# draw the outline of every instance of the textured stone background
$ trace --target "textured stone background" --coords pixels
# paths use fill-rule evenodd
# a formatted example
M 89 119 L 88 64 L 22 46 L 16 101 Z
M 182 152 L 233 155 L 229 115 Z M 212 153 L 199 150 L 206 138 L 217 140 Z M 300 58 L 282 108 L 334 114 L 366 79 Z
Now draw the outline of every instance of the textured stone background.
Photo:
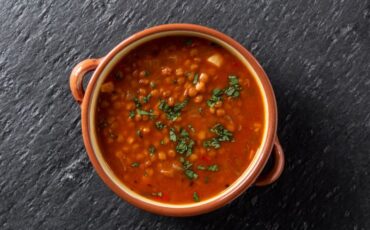
M 336 0 L 314 1 L 301 0 L 281 1 L 274 0 L 230 1 L 105 1 L 11 1 L 1 0 L 0 6 L 0 229 L 243 229 L 370 229 L 370 11 L 370 0 Z M 271 186 L 260 188 L 252 188 L 231 204 L 215 212 L 197 217 L 180 219 L 156 216 L 133 207 L 121 200 L 103 184 L 91 166 L 84 149 L 80 128 L 80 108 L 73 100 L 69 90 L 68 79 L 72 67 L 87 57 L 101 57 L 126 37 L 147 27 L 170 22 L 184 22 L 201 24 L 215 28 L 235 38 L 252 52 L 265 68 L 275 89 L 279 108 L 279 135 L 286 152 L 287 164 L 284 173 L 278 182 Z

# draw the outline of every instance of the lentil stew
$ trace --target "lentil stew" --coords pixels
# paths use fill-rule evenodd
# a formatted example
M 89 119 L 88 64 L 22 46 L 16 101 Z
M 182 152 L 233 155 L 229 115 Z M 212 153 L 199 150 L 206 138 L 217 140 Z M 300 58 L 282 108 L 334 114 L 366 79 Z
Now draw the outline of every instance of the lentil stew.
M 202 38 L 174 36 L 150 41 L 134 49 L 121 60 L 105 80 L 100 89 L 96 114 L 96 122 L 98 142 L 105 160 L 119 179 L 133 191 L 150 199 L 165 203 L 178 204 L 197 202 L 206 200 L 218 194 L 231 185 L 246 169 L 261 144 L 264 130 L 264 110 L 262 95 L 255 79 L 241 61 L 223 47 Z

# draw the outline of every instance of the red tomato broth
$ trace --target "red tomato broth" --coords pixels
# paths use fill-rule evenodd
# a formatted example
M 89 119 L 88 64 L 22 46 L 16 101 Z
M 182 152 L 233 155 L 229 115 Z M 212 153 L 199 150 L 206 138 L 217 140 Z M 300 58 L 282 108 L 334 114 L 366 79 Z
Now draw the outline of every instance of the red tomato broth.
M 133 191 L 148 198 L 166 203 L 179 204 L 203 201 L 217 195 L 233 183 L 244 171 L 250 163 L 262 141 L 264 126 L 264 110 L 262 96 L 256 81 L 241 61 L 222 47 L 202 38 L 176 36 L 156 39 L 137 47 L 120 61 L 101 86 L 96 114 L 97 137 L 103 156 L 112 170 L 121 181 Z M 218 136 L 209 130 L 217 124 L 221 124 L 233 136 L 232 141 L 219 142 L 221 148 L 204 147 L 204 142 Z M 190 139 L 195 142 L 188 157 L 176 151 L 179 141 L 181 128 L 185 129 Z M 160 107 L 162 99 L 169 105 L 178 104 L 188 100 L 176 120 L 172 121 Z M 237 76 L 240 95 L 233 97 L 224 93 L 230 85 L 229 76 Z M 224 89 L 222 100 L 211 107 L 207 102 L 216 88 Z M 187 175 L 186 165 L 181 162 L 181 158 L 192 163 L 191 171 L 197 175 L 196 179 Z M 217 62 L 211 62 L 206 59 L 216 54 L 223 60 L 219 67 Z M 171 127 L 175 129 L 177 142 L 170 141 L 169 135 Z M 160 130 L 155 126 L 158 120 L 167 127 Z M 151 115 L 137 115 L 143 111 Z M 193 78 L 198 74 L 198 82 Z M 210 165 L 213 170 L 207 170 Z M 134 101 L 135 96 L 138 100 Z

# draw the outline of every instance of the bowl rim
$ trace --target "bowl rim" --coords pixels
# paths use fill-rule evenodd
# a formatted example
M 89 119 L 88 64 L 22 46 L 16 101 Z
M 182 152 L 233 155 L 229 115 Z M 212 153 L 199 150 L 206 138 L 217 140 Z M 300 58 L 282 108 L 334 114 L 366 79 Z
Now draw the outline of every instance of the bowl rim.
M 153 213 L 170 216 L 190 216 L 197 215 L 212 211 L 221 207 L 235 199 L 254 183 L 263 169 L 271 153 L 276 136 L 277 122 L 277 108 L 275 96 L 270 82 L 265 72 L 254 56 L 235 40 L 225 34 L 213 29 L 203 26 L 191 24 L 165 24 L 145 29 L 125 39 L 112 49 L 107 55 L 102 58 L 100 63 L 94 72 L 87 87 L 81 106 L 81 120 L 83 139 L 89 158 L 98 174 L 108 187 L 114 191 L 121 198 L 133 205 L 140 208 Z M 104 170 L 93 149 L 89 124 L 89 115 L 92 96 L 95 89 L 96 82 L 107 65 L 114 57 L 126 47 L 134 42 L 151 35 L 170 31 L 187 31 L 201 33 L 213 37 L 222 41 L 234 48 L 251 66 L 255 72 L 262 86 L 260 90 L 265 94 L 268 111 L 268 124 L 265 142 L 261 144 L 261 155 L 255 164 L 254 170 L 249 174 L 245 175 L 241 182 L 232 190 L 229 193 L 218 195 L 217 199 L 211 202 L 191 207 L 182 207 L 179 204 L 177 208 L 155 205 L 134 197 L 119 187 Z

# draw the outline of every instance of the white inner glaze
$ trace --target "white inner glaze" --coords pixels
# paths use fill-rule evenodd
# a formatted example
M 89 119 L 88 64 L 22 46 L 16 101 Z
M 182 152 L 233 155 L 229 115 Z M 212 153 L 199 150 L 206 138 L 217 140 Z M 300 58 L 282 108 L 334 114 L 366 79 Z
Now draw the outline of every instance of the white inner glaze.
M 255 79 L 260 89 L 263 89 L 263 86 L 259 78 L 249 62 L 234 48 L 223 41 L 212 36 L 201 33 L 188 31 L 171 31 L 167 32 L 161 32 L 147 36 L 132 43 L 119 52 L 106 66 L 97 80 L 94 92 L 92 92 L 89 108 L 89 124 L 90 130 L 89 130 L 92 147 L 95 154 L 102 167 L 105 172 L 115 184 L 131 196 L 135 198 L 154 205 L 162 207 L 179 208 L 188 208 L 203 205 L 217 200 L 219 196 L 229 192 L 242 181 L 241 180 L 255 170 L 256 164 L 262 156 L 261 151 L 261 145 L 257 150 L 255 155 L 250 164 L 240 177 L 226 189 L 210 199 L 195 203 L 183 204 L 168 204 L 155 201 L 149 199 L 134 192 L 121 182 L 111 169 L 102 156 L 102 152 L 98 144 L 97 140 L 95 122 L 95 114 L 99 90 L 98 90 L 105 79 L 117 63 L 129 52 L 144 43 L 153 39 L 168 36 L 192 36 L 204 38 L 212 41 L 222 46 L 241 60 L 243 64 L 247 67 L 251 74 Z M 269 114 L 266 96 L 263 90 L 260 90 L 264 102 L 265 125 L 262 142 L 260 143 L 265 143 L 267 136 L 267 129 L 269 126 Z

